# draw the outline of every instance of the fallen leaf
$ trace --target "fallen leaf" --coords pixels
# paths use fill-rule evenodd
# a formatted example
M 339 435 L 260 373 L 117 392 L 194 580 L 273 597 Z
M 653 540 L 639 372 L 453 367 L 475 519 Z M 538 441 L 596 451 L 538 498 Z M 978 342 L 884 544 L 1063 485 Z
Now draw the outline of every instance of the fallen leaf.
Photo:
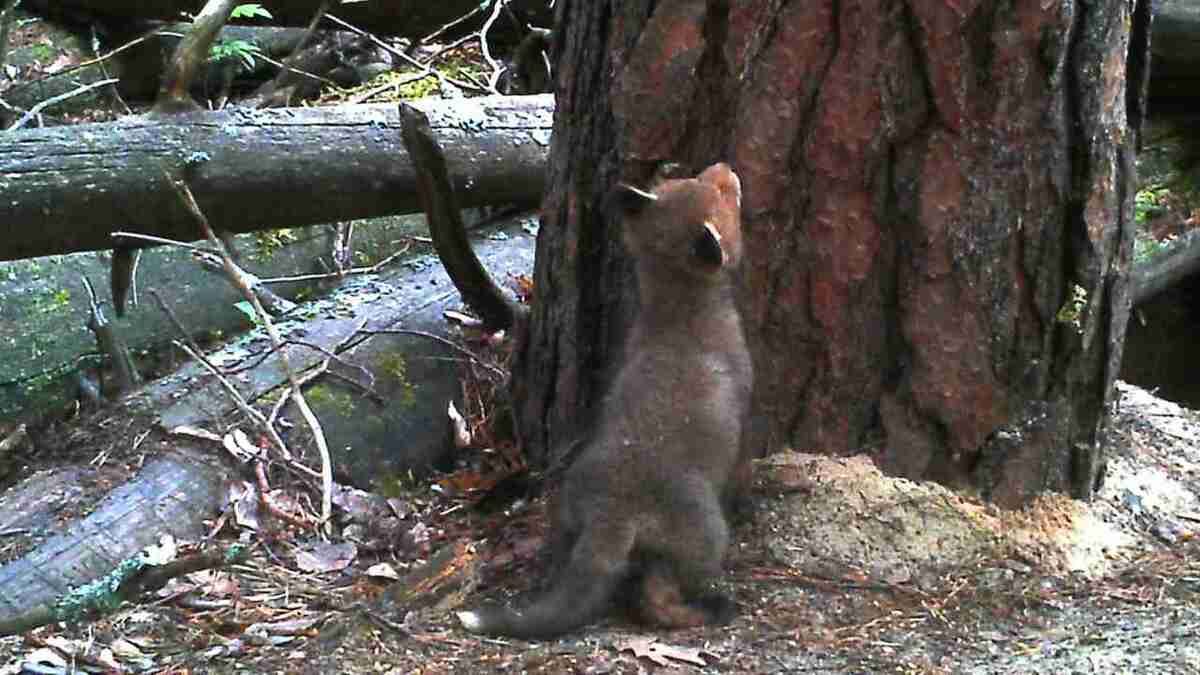
M 340 485 L 335 483 L 331 494 L 332 504 L 345 512 L 349 522 L 367 523 L 381 517 L 391 515 L 391 509 L 385 497 L 356 488 Z
M 117 638 L 111 643 L 110 648 L 113 654 L 123 659 L 129 659 L 140 658 L 144 656 L 143 652 L 135 643 L 123 638 Z
M 446 320 L 456 323 L 465 327 L 479 327 L 483 325 L 482 320 L 454 310 L 447 310 L 442 314 Z
M 171 429 L 169 433 L 172 435 L 178 435 L 192 437 L 215 442 L 222 442 L 222 436 L 206 429 L 200 427 L 188 425 L 180 425 Z
M 211 570 L 200 570 L 187 575 L 187 579 L 200 587 L 204 594 L 209 597 L 231 597 L 240 594 L 240 584 L 234 576 L 222 571 L 209 569 Z
M 453 401 L 448 402 L 447 414 L 450 422 L 453 434 L 455 448 L 462 449 L 468 447 L 471 443 L 471 435 L 467 421 L 456 408 Z
M 174 560 L 177 556 L 177 546 L 173 536 L 167 534 L 160 538 L 159 544 L 147 546 L 142 552 L 143 561 L 147 564 L 157 566 L 163 565 Z
M 357 557 L 358 548 L 352 543 L 318 543 L 305 550 L 298 551 L 295 557 L 297 565 L 302 571 L 319 573 L 343 570 Z
M 62 656 L 52 649 L 46 648 L 39 648 L 29 653 L 23 660 L 22 667 L 33 666 L 26 669 L 30 672 L 45 672 L 43 668 L 39 668 L 39 666 L 50 666 L 61 669 L 64 673 L 70 665 Z
M 641 637 L 628 640 L 618 645 L 618 651 L 630 651 L 639 658 L 645 658 L 660 666 L 671 666 L 673 661 L 679 661 L 701 666 L 707 666 L 706 662 L 701 656 L 702 650 L 694 648 L 671 645 L 658 642 L 656 637 Z
M 369 567 L 365 572 L 368 577 L 386 579 L 395 581 L 399 579 L 399 575 L 391 565 L 387 563 L 378 563 Z
M 235 428 L 233 431 L 225 435 L 222 440 L 223 447 L 239 461 L 246 462 L 261 455 L 261 448 L 253 443 L 249 438 L 246 433 L 239 428 Z
M 284 635 L 299 635 L 306 634 L 315 626 L 325 618 L 321 616 L 272 622 L 261 622 L 252 624 L 245 629 L 245 634 L 255 636 Z
M 226 498 L 226 505 L 233 505 L 234 521 L 238 526 L 254 530 L 260 530 L 259 513 L 259 501 L 256 487 L 251 483 L 244 481 L 234 481 L 227 485 Z

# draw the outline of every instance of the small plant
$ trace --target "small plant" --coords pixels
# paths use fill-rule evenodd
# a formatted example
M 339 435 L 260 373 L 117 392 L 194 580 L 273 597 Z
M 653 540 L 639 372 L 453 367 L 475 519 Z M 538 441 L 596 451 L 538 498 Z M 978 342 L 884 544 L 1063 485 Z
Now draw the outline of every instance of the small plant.
M 256 326 L 260 324 L 259 318 L 252 305 L 249 301 L 244 300 L 234 303 L 233 307 L 246 316 L 252 324 L 256 325 Z
M 1169 248 L 1174 239 L 1173 237 L 1161 241 L 1151 237 L 1139 236 L 1135 238 L 1134 245 L 1133 258 L 1135 263 L 1145 262 L 1153 259 L 1161 254 Z
M 245 71 L 253 69 L 256 63 L 255 58 L 263 56 L 261 50 L 257 44 L 244 40 L 220 40 L 210 48 L 208 59 L 215 62 L 230 60 L 238 61 Z M 273 18 L 270 12 L 260 4 L 254 3 L 237 5 L 230 14 L 230 18 L 235 19 Z
M 1159 215 L 1166 210 L 1166 202 L 1170 194 L 1169 188 L 1160 187 L 1149 187 L 1138 191 L 1135 195 L 1135 223 L 1144 223 L 1149 219 Z
M 256 261 L 263 262 L 270 260 L 274 254 L 285 246 L 296 241 L 298 237 L 292 229 L 288 228 L 280 228 L 282 229 L 261 231 L 254 233 L 255 251 L 253 256 Z
M 269 19 L 273 18 L 270 12 L 260 4 L 254 3 L 249 3 L 236 6 L 229 16 L 234 19 L 241 19 L 262 18 Z
M 215 62 L 227 60 L 237 60 L 245 70 L 252 70 L 255 65 L 255 57 L 263 55 L 258 44 L 243 40 L 221 40 L 212 46 L 209 53 L 209 60 Z
M 1088 295 L 1086 289 L 1076 283 L 1072 289 L 1071 297 L 1066 300 L 1056 315 L 1056 320 L 1061 323 L 1072 325 L 1078 333 L 1082 333 L 1082 316 L 1088 300 Z

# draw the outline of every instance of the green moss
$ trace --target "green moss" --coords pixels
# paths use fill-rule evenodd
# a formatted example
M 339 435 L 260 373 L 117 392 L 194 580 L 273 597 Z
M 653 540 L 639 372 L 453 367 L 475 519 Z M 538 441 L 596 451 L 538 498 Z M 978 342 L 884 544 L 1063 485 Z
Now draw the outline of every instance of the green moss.
M 44 65 L 53 62 L 55 58 L 55 50 L 50 44 L 40 43 L 30 47 L 30 53 L 35 60 Z
M 331 413 L 343 418 L 349 418 L 356 413 L 355 399 L 348 392 L 323 384 L 317 384 L 305 390 L 305 397 L 312 406 L 320 408 L 325 412 Z
M 36 311 L 43 314 L 56 313 L 64 310 L 69 307 L 71 295 L 68 289 L 60 289 L 56 290 L 47 290 L 44 295 L 36 300 L 34 306 Z
M 431 75 L 424 78 L 409 82 L 398 87 L 398 93 L 401 99 L 412 99 L 421 98 L 437 94 L 440 89 L 438 81 L 436 77 Z M 413 71 L 402 75 L 403 79 L 411 78 L 417 72 Z
M 397 473 L 383 476 L 372 484 L 373 491 L 387 498 L 405 498 L 412 497 L 415 490 L 422 484 L 411 473 Z
M 408 408 L 414 405 L 416 400 L 416 387 L 407 377 L 407 361 L 403 350 L 397 349 L 380 355 L 378 362 L 378 374 L 391 378 L 398 394 L 397 402 L 402 407 Z
M 421 78 L 423 71 L 414 67 L 409 67 L 396 71 L 388 72 L 375 77 L 369 82 L 354 89 L 351 94 L 378 89 L 389 84 L 397 85 L 395 90 L 385 92 L 376 99 L 392 100 L 399 99 L 409 100 L 442 94 L 441 85 L 442 80 L 433 74 Z M 452 56 L 441 60 L 436 64 L 436 69 L 443 77 L 468 82 L 487 82 L 488 75 L 480 64 L 467 58 Z
M 263 262 L 270 260 L 273 255 L 286 245 L 296 241 L 298 237 L 293 229 L 285 228 L 281 229 L 254 232 L 255 250 L 253 256 L 256 261 Z

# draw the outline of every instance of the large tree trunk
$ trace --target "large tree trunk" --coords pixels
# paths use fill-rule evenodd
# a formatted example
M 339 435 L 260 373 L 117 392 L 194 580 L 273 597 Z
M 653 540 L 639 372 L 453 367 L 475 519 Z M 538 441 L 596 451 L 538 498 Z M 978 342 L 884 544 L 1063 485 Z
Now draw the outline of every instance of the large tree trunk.
M 0 260 L 113 247 L 110 232 L 121 229 L 188 241 L 201 237 L 193 221 L 166 183 L 163 171 L 186 175 L 212 226 L 237 233 L 419 211 L 413 167 L 399 138 L 399 120 L 395 104 L 253 111 L 242 109 L 123 119 L 119 122 L 12 132 L 0 138 Z M 464 206 L 536 201 L 542 192 L 552 99 L 544 95 L 416 102 L 430 115 L 437 137 L 443 145 Z
M 1129 34 L 1147 30 L 1130 3 L 1116 0 L 946 4 L 875 1 L 805 3 L 599 0 L 558 3 L 557 111 L 535 275 L 536 296 L 517 392 L 524 438 L 535 451 L 559 447 L 600 394 L 634 303 L 629 269 L 612 222 L 600 214 L 601 199 L 618 178 L 640 180 L 661 160 L 675 160 L 694 170 L 720 158 L 730 160 L 743 179 L 747 261 L 742 304 L 755 358 L 758 448 L 785 446 L 830 453 L 871 452 L 885 468 L 903 475 L 974 487 L 997 501 L 1014 505 L 1048 489 L 1088 498 L 1103 475 L 1102 440 L 1127 319 L 1135 138 L 1127 120 L 1126 60 L 1145 62 Z

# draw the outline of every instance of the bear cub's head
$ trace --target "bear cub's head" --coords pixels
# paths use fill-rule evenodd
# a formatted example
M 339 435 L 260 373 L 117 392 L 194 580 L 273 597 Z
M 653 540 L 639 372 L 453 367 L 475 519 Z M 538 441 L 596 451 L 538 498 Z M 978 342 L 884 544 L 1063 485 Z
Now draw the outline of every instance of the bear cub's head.
M 694 178 L 664 180 L 648 191 L 621 184 L 616 188 L 615 201 L 623 221 L 623 236 L 626 247 L 638 261 L 639 268 L 656 274 L 681 275 L 683 279 L 699 282 L 717 281 L 739 265 L 742 255 L 742 239 L 740 218 L 741 188 L 739 177 L 726 163 L 716 163 Z

